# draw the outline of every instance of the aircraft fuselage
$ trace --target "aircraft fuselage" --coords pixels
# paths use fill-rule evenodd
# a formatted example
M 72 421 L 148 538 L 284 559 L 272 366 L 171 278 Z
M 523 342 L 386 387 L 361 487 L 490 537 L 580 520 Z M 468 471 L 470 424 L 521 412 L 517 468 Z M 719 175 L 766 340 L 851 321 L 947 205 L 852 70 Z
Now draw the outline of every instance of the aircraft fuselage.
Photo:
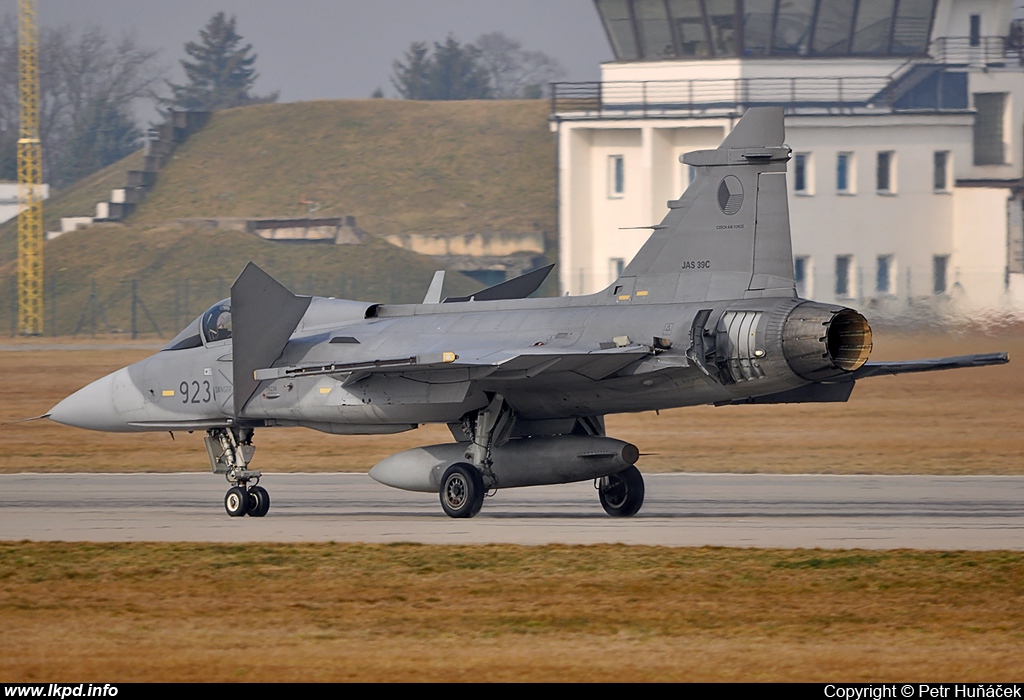
M 458 353 L 457 358 L 438 369 L 401 368 L 358 376 L 358 372 L 284 377 L 263 381 L 239 418 L 262 425 L 302 425 L 340 434 L 395 432 L 426 423 L 452 423 L 487 404 L 489 394 L 500 391 L 521 420 L 553 420 L 734 401 L 746 397 L 770 395 L 810 383 L 793 371 L 784 357 L 781 329 L 787 316 L 802 300 L 775 298 L 675 304 L 653 303 L 589 306 L 562 298 L 522 301 L 522 308 L 493 311 L 498 302 L 426 305 L 366 306 L 375 315 L 328 329 L 316 326 L 289 341 L 275 367 L 348 366 L 370 363 L 380 357 L 399 358 Z M 83 388 L 92 409 L 86 428 L 128 431 L 194 429 L 233 424 L 231 339 L 189 348 L 165 350 Z M 694 320 L 704 310 L 718 351 L 737 344 L 720 322 L 727 313 L 750 316 L 751 325 L 742 332 L 761 356 L 744 358 L 755 372 L 722 380 L 721 368 L 693 355 Z M 537 356 L 503 362 L 502 348 L 535 348 Z M 312 302 L 326 319 L 330 305 L 354 302 L 317 298 Z M 459 366 L 466 354 L 473 355 L 474 366 Z

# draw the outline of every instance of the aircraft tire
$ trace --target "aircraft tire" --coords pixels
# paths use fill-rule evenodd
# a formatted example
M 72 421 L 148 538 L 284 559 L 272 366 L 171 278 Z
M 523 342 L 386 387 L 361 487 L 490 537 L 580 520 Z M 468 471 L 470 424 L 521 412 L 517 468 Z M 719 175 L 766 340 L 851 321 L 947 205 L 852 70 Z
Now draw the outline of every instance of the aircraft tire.
M 635 466 L 631 466 L 626 469 L 608 477 L 608 482 L 599 489 L 599 496 L 601 504 L 608 515 L 615 517 L 627 517 L 635 515 L 640 509 L 644 501 L 645 489 L 643 478 L 639 470 Z
M 264 517 L 269 510 L 270 504 L 270 498 L 267 490 L 259 486 L 254 486 L 248 491 L 249 499 L 249 504 L 248 515 L 252 517 Z
M 224 503 L 227 514 L 232 517 L 241 517 L 245 515 L 249 509 L 249 496 L 244 488 L 236 486 L 229 489 L 225 496 Z
M 479 470 L 470 464 L 462 463 L 456 463 L 448 467 L 442 476 L 440 490 L 440 500 L 442 507 L 447 515 L 453 518 L 471 518 L 480 511 L 485 493 L 485 489 L 482 476 Z

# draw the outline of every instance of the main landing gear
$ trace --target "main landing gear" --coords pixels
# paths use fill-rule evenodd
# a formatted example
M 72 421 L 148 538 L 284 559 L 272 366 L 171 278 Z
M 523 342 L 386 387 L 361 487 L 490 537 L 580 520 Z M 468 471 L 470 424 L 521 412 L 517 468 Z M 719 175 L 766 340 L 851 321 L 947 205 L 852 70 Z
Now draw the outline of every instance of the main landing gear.
M 643 503 L 645 492 L 643 477 L 635 466 L 631 466 L 621 472 L 596 480 L 595 485 L 599 493 L 599 498 L 602 505 L 607 514 L 614 517 L 626 517 L 636 515 Z
M 479 512 L 487 492 L 499 488 L 499 479 L 493 469 L 492 451 L 508 442 L 516 420 L 516 415 L 500 394 L 494 394 L 486 408 L 462 417 L 462 432 L 469 437 L 463 456 L 465 460 L 450 464 L 444 471 L 439 484 L 439 499 L 444 512 L 451 518 L 472 518 Z M 634 465 L 615 473 L 595 480 L 601 503 L 607 514 L 616 517 L 634 516 L 643 504 L 645 492 L 643 476 Z M 603 416 L 578 418 L 571 435 L 605 436 Z M 635 454 L 626 463 L 635 462 Z M 537 483 L 554 483 L 539 479 Z
M 467 415 L 463 420 L 463 430 L 471 439 L 465 453 L 466 462 L 458 462 L 449 466 L 442 476 L 439 491 L 441 505 L 446 514 L 453 518 L 471 518 L 479 512 L 487 491 L 498 487 L 498 480 L 491 468 L 493 464 L 491 456 L 492 449 L 508 441 L 514 422 L 514 413 L 500 394 L 495 394 L 487 407 L 473 415 Z
M 227 514 L 233 517 L 241 517 L 247 514 L 252 517 L 264 517 L 270 509 L 270 499 L 268 491 L 258 484 L 262 472 L 247 469 L 256 448 L 252 445 L 253 429 L 219 428 L 208 430 L 205 442 L 213 473 L 224 474 L 231 486 L 225 496 L 224 503 Z M 255 482 L 250 486 L 249 481 Z

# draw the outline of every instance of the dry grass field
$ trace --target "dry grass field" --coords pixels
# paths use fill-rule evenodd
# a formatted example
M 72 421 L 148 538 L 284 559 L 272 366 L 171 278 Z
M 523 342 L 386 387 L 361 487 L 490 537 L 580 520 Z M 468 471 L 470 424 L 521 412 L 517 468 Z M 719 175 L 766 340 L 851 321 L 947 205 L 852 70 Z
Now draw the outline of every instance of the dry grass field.
M 763 406 L 703 407 L 608 417 L 608 434 L 636 443 L 644 455 L 639 464 L 642 471 L 838 473 L 1024 474 L 1024 410 L 1024 336 L 971 334 L 897 336 L 877 331 L 873 359 L 907 359 L 1003 350 L 1010 352 L 1011 362 L 1005 366 L 862 380 L 848 403 Z M 199 471 L 208 469 L 200 435 L 155 433 L 118 435 L 90 432 L 42 421 L 0 426 L 4 449 L 0 457 L 0 472 L 43 471 Z M 153 353 L 152 347 L 139 345 L 138 349 L 103 349 L 0 351 L 0 374 L 3 378 L 4 399 L 0 405 L 0 423 L 44 413 L 63 397 L 108 372 Z M 366 471 L 382 457 L 404 448 L 452 440 L 447 428 L 435 425 L 393 436 L 333 436 L 302 429 L 258 430 L 256 467 L 266 472 L 325 471 Z M 7 347 L 50 347 L 50 341 L 11 340 Z
M 0 681 L 451 681 L 1021 681 L 1024 640 L 1024 553 L 832 552 L 602 546 L 586 547 L 428 547 L 413 545 L 251 545 L 135 544 L 103 545 L 0 543 Z

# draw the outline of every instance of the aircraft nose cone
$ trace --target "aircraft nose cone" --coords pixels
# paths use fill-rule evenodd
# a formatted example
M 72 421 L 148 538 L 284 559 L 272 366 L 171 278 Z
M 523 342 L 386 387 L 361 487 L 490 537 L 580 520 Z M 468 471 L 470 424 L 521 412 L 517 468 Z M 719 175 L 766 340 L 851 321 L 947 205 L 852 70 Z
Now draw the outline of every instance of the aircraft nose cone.
M 80 428 L 102 431 L 129 431 L 125 416 L 117 409 L 124 410 L 124 397 L 120 396 L 131 383 L 127 367 L 95 381 L 64 399 L 51 409 L 48 418 L 59 423 Z

